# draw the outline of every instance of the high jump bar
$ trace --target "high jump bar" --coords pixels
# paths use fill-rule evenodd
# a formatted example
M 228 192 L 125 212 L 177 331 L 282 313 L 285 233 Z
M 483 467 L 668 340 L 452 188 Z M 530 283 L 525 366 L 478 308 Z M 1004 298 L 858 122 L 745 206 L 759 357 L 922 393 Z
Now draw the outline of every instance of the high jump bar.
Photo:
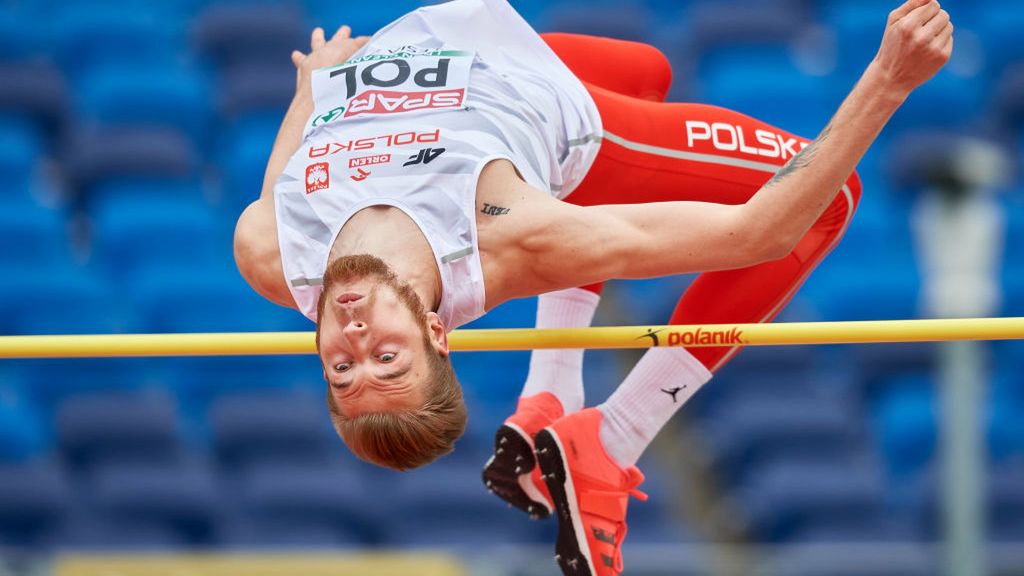
M 612 349 L 663 346 L 747 346 L 833 344 L 1024 339 L 1024 317 L 995 318 L 735 324 L 601 327 L 569 329 L 491 329 L 457 330 L 448 335 L 452 351 L 502 351 L 565 348 Z M 260 333 L 209 333 L 0 336 L 0 358 L 45 358 L 278 355 L 315 354 L 314 332 L 264 332 Z

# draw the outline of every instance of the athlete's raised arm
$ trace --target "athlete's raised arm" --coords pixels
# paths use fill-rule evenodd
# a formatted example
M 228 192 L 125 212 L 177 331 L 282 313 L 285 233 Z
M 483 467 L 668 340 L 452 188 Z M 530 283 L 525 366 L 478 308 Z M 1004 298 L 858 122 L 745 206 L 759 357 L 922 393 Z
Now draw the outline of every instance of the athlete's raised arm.
M 521 191 L 509 197 L 529 200 L 514 208 L 518 218 L 506 220 L 507 224 L 526 229 L 499 238 L 524 238 L 522 266 L 534 272 L 509 281 L 508 298 L 600 281 L 609 278 L 642 278 L 701 271 L 740 268 L 783 257 L 790 252 L 827 207 L 889 119 L 914 89 L 929 79 L 950 59 L 953 29 L 948 14 L 933 0 L 910 0 L 890 14 L 878 54 L 820 135 L 767 182 L 747 203 L 735 206 L 695 202 L 671 202 L 644 204 L 580 207 L 545 200 L 544 196 Z
M 343 63 L 368 41 L 368 37 L 352 38 L 349 26 L 343 26 L 327 41 L 323 29 L 318 27 L 312 32 L 310 54 L 305 54 L 296 50 L 290 55 L 297 70 L 295 95 L 287 111 L 276 138 L 266 169 L 259 199 L 250 204 L 239 218 L 236 225 L 234 245 L 236 263 L 240 272 L 254 290 L 269 300 L 284 306 L 294 307 L 293 299 L 284 283 L 278 251 L 273 199 L 274 184 L 301 143 L 305 125 L 313 111 L 311 75 L 314 70 Z
M 283 121 L 274 144 L 265 174 L 260 199 L 271 197 L 274 183 L 298 148 L 301 143 L 305 124 L 314 110 L 312 95 L 312 71 L 322 68 L 339 65 L 347 60 L 368 41 L 369 37 L 351 38 L 351 29 L 347 26 L 343 26 L 327 41 L 323 29 L 318 27 L 312 32 L 310 54 L 304 54 L 297 50 L 292 52 L 291 59 L 297 70 L 296 92 Z

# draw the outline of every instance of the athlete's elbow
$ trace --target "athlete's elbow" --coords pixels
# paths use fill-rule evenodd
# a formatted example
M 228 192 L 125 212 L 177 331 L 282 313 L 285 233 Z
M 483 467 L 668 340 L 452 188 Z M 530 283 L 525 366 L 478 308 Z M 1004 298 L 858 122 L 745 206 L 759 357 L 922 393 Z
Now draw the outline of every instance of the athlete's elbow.
M 799 237 L 777 230 L 768 230 L 763 233 L 752 235 L 749 245 L 749 253 L 755 264 L 782 259 L 792 252 L 799 241 Z

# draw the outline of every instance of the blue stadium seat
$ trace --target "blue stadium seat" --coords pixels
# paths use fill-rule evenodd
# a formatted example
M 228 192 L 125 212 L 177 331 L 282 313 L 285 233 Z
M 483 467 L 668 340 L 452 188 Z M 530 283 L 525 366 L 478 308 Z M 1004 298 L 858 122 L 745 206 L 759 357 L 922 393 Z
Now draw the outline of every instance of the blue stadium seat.
M 386 544 L 404 546 L 439 546 L 466 549 L 489 544 L 534 542 L 539 532 L 536 523 L 530 521 L 519 510 L 508 510 L 502 501 L 487 492 L 480 480 L 480 464 L 457 465 L 443 460 L 437 464 L 407 472 L 399 477 L 394 491 L 389 495 L 395 511 L 401 511 L 403 521 L 389 526 Z M 480 518 L 488 518 L 488 529 L 481 531 Z
M 878 256 L 873 262 L 872 274 L 865 274 L 863 265 L 846 267 L 834 266 L 830 267 L 827 274 L 821 269 L 803 289 L 802 293 L 816 304 L 821 319 L 828 321 L 906 319 L 917 317 L 920 282 L 913 257 L 909 252 L 893 251 Z
M 844 397 L 824 394 L 787 395 L 766 389 L 758 393 L 734 397 L 707 416 L 703 427 L 709 449 L 722 476 L 730 482 L 738 481 L 765 463 L 780 459 L 820 459 L 836 453 L 855 453 L 863 443 L 857 415 Z
M 73 3 L 52 6 L 47 23 L 51 31 L 52 53 L 58 64 L 71 77 L 76 79 L 83 73 L 110 65 L 126 65 L 165 67 L 175 63 L 182 48 L 180 22 L 151 8 L 131 10 L 121 4 Z
M 275 392 L 222 394 L 214 400 L 208 412 L 214 450 L 220 465 L 232 469 L 245 468 L 262 464 L 291 462 L 321 465 L 338 459 L 339 452 L 344 452 L 335 438 L 322 397 L 291 392 Z
M 133 553 L 178 552 L 187 548 L 191 545 L 187 537 L 173 527 L 159 522 L 137 521 L 125 521 L 120 518 L 110 520 L 92 511 L 81 511 L 72 514 L 51 537 L 50 545 L 64 553 L 116 553 L 120 554 Z
M 183 454 L 179 439 L 179 427 L 176 408 L 170 395 L 153 391 L 143 392 L 99 392 L 70 396 L 61 403 L 56 415 L 57 436 L 61 451 L 66 461 L 77 469 L 89 470 L 107 465 L 112 462 L 141 463 L 180 463 Z
M 370 3 L 362 6 L 357 10 L 353 10 L 348 6 L 332 0 L 305 0 L 309 23 L 323 27 L 327 31 L 333 31 L 345 24 L 351 26 L 354 35 L 372 35 L 397 18 L 422 6 L 425 2 L 418 0 L 393 0 L 386 3 Z M 308 48 L 308 39 L 300 48 Z
M 468 329 L 503 328 L 526 328 L 535 326 L 536 316 L 536 298 L 521 298 L 507 301 L 489 311 L 486 315 L 464 326 Z
M 5 197 L 0 199 L 0 245 L 8 247 L 18 246 L 17 250 L 12 249 L 0 251 L 0 266 L 14 274 L 21 274 L 26 268 L 47 269 L 62 269 L 71 266 L 70 244 L 67 232 L 68 223 L 65 214 L 57 210 L 49 209 L 36 204 L 29 198 Z
M 936 445 L 937 427 L 937 400 L 934 381 L 930 375 L 911 375 L 890 377 L 874 403 L 872 421 L 881 444 L 883 458 L 891 475 L 905 478 L 921 473 L 933 458 Z
M 993 469 L 989 478 L 989 496 L 987 512 L 989 520 L 990 539 L 997 541 L 1019 543 L 1024 542 L 1024 467 L 1019 461 L 1014 465 L 1007 465 Z
M 668 277 L 611 283 L 606 288 L 610 296 L 621 303 L 621 307 L 629 311 L 630 323 L 637 325 L 659 325 L 668 323 L 679 299 L 695 277 L 691 275 L 678 275 Z
M 217 164 L 220 171 L 225 208 L 235 214 L 239 214 L 250 203 L 259 198 L 262 188 L 264 175 L 272 147 L 283 116 L 275 113 L 264 112 L 247 114 L 231 121 L 226 124 L 218 141 Z
M 38 50 L 38 39 L 32 35 L 24 23 L 26 16 L 23 11 L 15 10 L 13 6 L 5 6 L 0 13 L 0 62 L 15 61 L 22 61 L 32 56 Z
M 0 65 L 0 111 L 16 114 L 24 118 L 30 118 L 46 131 L 53 138 L 67 118 L 69 111 L 68 95 L 63 76 L 54 66 L 46 62 L 31 61 Z M 0 50 L 0 60 L 2 60 L 2 50 Z
M 785 45 L 757 45 L 730 51 L 727 55 L 723 49 L 704 66 L 702 101 L 732 109 L 746 114 L 804 138 L 814 138 L 827 123 L 832 110 L 827 100 L 827 83 L 824 78 L 807 75 L 794 65 Z M 752 133 L 743 135 L 745 146 L 761 147 Z
M 1019 418 L 1024 406 L 1024 378 L 1020 369 L 1007 366 L 999 366 L 991 381 L 988 404 L 988 417 L 987 444 L 991 462 L 998 463 L 1024 458 L 1024 419 Z
M 529 352 L 466 352 L 452 354 L 452 362 L 467 398 L 472 398 L 482 406 L 485 413 L 498 417 L 491 409 L 501 414 L 501 420 L 515 410 L 515 400 L 518 396 L 528 373 L 529 361 Z
M 1019 134 L 1024 126 L 1024 61 L 1009 66 L 999 79 L 993 91 L 993 97 L 995 101 L 994 112 L 997 116 L 998 126 L 1007 136 L 1011 137 L 1015 134 Z
M 222 512 L 222 498 L 211 470 L 200 460 L 190 460 L 170 464 L 134 462 L 105 465 L 96 471 L 84 498 L 94 513 L 94 520 L 113 528 L 108 531 L 101 531 L 94 536 L 93 546 L 119 546 L 126 542 L 135 546 L 209 546 L 217 541 Z M 138 535 L 130 536 L 136 530 Z
M 167 365 L 160 375 L 161 382 L 170 389 L 177 399 L 184 417 L 194 432 L 205 438 L 208 434 L 210 406 L 221 396 L 252 393 L 267 393 L 272 394 L 301 392 L 314 395 L 321 400 L 326 389 L 321 365 L 314 356 L 254 356 L 250 357 L 201 357 L 176 359 L 173 363 Z M 321 406 L 325 413 L 325 405 L 321 402 Z
M 676 544 L 692 540 L 692 536 L 678 518 L 674 517 L 673 510 L 678 509 L 678 489 L 675 488 L 677 479 L 669 476 L 661 468 L 656 456 L 647 453 L 636 465 L 645 473 L 645 481 L 637 488 L 648 496 L 647 502 L 631 498 L 628 507 L 628 535 L 624 548 L 624 555 L 630 556 L 630 544 Z
M 987 87 L 975 78 L 960 76 L 945 68 L 915 92 L 892 118 L 886 128 L 891 132 L 922 127 L 942 127 L 954 129 L 964 128 L 977 119 L 987 99 Z
M 117 391 L 136 391 L 147 385 L 154 363 L 153 359 L 125 358 L 77 358 L 73 359 L 46 359 L 10 360 L 5 362 L 14 369 L 18 379 L 20 394 L 36 408 L 40 415 L 45 437 L 49 443 L 54 436 L 56 408 L 68 397 L 99 392 L 107 393 Z
M 984 46 L 987 73 L 991 78 L 996 78 L 1012 63 L 1024 61 L 1024 45 L 1021 44 L 1019 35 L 1024 22 L 1024 7 L 1017 3 L 1000 3 L 997 8 L 977 11 L 977 21 L 973 24 Z
M 744 486 L 739 495 L 750 528 L 756 538 L 775 542 L 800 540 L 808 534 L 847 542 L 851 539 L 871 541 L 887 540 L 891 535 L 878 519 L 884 516 L 884 487 L 880 472 L 868 462 L 837 459 L 830 461 L 808 462 L 779 460 L 768 464 Z M 838 538 L 828 538 L 830 533 Z
M 127 177 L 157 178 L 175 181 L 194 181 L 199 167 L 198 152 L 183 132 L 174 128 L 105 128 L 89 127 L 81 130 L 70 139 L 65 168 L 68 178 L 80 190 L 87 190 L 93 185 L 105 179 Z
M 87 270 L 68 264 L 50 262 L 32 270 L 21 270 L 18 283 L 4 286 L 0 306 L 7 329 L 13 334 L 71 334 L 108 333 L 122 331 L 130 322 L 128 311 L 120 306 L 104 283 Z
M 354 466 L 278 464 L 268 464 L 246 471 L 232 490 L 230 524 L 227 533 L 227 541 L 234 546 L 297 545 L 296 534 L 305 534 L 316 537 L 310 544 L 317 546 L 369 545 L 381 542 L 384 531 L 394 524 L 388 520 L 405 516 L 391 516 L 392 501 L 385 488 Z
M 869 386 L 869 396 L 877 390 L 883 390 L 889 386 L 889 378 L 896 376 L 900 377 L 934 373 L 938 365 L 938 345 L 934 343 L 890 343 L 883 345 L 869 344 L 852 347 L 854 362 Z M 911 381 L 904 383 L 913 386 L 923 385 Z
M 741 2 L 719 3 L 704 2 L 693 5 L 690 14 L 694 47 L 699 54 L 706 55 L 721 47 L 740 46 L 752 47 L 768 44 L 783 44 L 793 40 L 806 24 L 803 13 L 792 3 L 780 2 Z
M 7 465 L 13 463 L 23 463 L 42 456 L 44 452 L 50 448 L 44 436 L 44 429 L 38 413 L 28 402 L 20 398 L 8 398 L 8 394 L 4 394 L 0 399 L 0 448 L 0 463 Z
M 242 65 L 225 70 L 222 74 L 220 84 L 219 112 L 223 118 L 232 119 L 255 112 L 264 112 L 275 115 L 279 119 L 283 117 L 295 92 L 294 84 L 295 70 L 290 62 L 282 60 L 279 64 L 273 65 L 265 63 Z
M 634 41 L 646 41 L 651 33 L 651 15 L 642 3 L 634 2 L 599 3 L 591 2 L 562 2 L 553 5 L 537 17 L 541 31 L 547 32 L 558 32 L 582 34 L 615 38 Z
M 231 3 L 211 3 L 191 22 L 191 32 L 195 46 L 201 54 L 221 66 L 229 68 L 241 65 L 277 63 L 290 65 L 290 53 L 297 48 L 308 53 L 311 28 L 306 26 L 301 9 L 292 3 L 254 5 L 250 3 L 235 2 Z M 360 7 L 360 10 L 346 10 L 351 15 L 356 16 L 370 7 Z
M 300 324 L 308 329 L 309 325 L 297 312 L 273 304 L 258 296 L 244 281 L 230 263 L 230 245 L 209 247 L 222 253 L 216 265 L 206 267 L 148 268 L 130 281 L 131 296 L 139 308 L 142 319 L 142 330 L 161 333 L 191 332 L 270 331 L 289 330 Z
M 836 77 L 847 81 L 857 79 L 877 52 L 881 41 L 888 13 L 893 9 L 892 4 L 880 1 L 874 2 L 864 2 L 857 0 L 845 0 L 822 3 L 822 18 L 826 24 L 834 33 L 838 52 Z M 841 89 L 848 90 L 850 86 L 844 85 Z
M 16 465 L 6 464 L 0 466 L 0 514 L 0 544 L 6 548 L 25 547 L 32 549 L 46 542 L 62 521 L 71 498 L 69 483 L 62 469 L 49 460 L 39 460 Z
M 98 195 L 102 198 L 93 209 L 94 249 L 92 255 L 95 262 L 112 278 L 124 282 L 152 267 L 169 267 L 175 269 L 186 269 L 190 267 L 211 268 L 218 264 L 228 266 L 232 265 L 220 258 L 226 251 L 213 248 L 230 244 L 229 234 L 217 231 L 228 228 L 217 222 L 211 209 L 196 191 L 195 186 L 156 183 L 152 185 L 125 185 L 122 192 L 107 188 Z
M 43 142 L 37 128 L 24 118 L 4 116 L 0 118 L 0 149 L 3 153 L 0 157 L 0 176 L 5 184 L 4 198 L 28 197 L 39 164 L 44 154 Z
M 105 126 L 134 127 L 173 127 L 187 136 L 195 147 L 201 148 L 207 140 L 210 116 L 211 88 L 208 81 L 200 72 L 180 67 L 159 67 L 148 63 L 138 66 L 110 66 L 88 72 L 80 80 L 77 94 L 83 120 Z

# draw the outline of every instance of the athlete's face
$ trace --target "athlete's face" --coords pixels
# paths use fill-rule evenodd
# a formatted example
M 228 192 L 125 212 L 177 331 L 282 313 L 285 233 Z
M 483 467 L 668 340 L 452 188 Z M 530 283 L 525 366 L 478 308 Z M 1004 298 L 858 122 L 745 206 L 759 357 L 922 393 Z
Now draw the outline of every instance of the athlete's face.
M 324 302 L 318 325 L 320 356 L 331 393 L 343 415 L 353 418 L 363 413 L 413 409 L 424 404 L 425 384 L 429 379 L 428 347 L 447 353 L 447 343 L 444 329 L 435 313 L 427 313 L 419 299 L 409 286 L 398 281 L 385 264 L 377 258 L 360 255 L 344 257 L 332 263 L 324 277 Z

